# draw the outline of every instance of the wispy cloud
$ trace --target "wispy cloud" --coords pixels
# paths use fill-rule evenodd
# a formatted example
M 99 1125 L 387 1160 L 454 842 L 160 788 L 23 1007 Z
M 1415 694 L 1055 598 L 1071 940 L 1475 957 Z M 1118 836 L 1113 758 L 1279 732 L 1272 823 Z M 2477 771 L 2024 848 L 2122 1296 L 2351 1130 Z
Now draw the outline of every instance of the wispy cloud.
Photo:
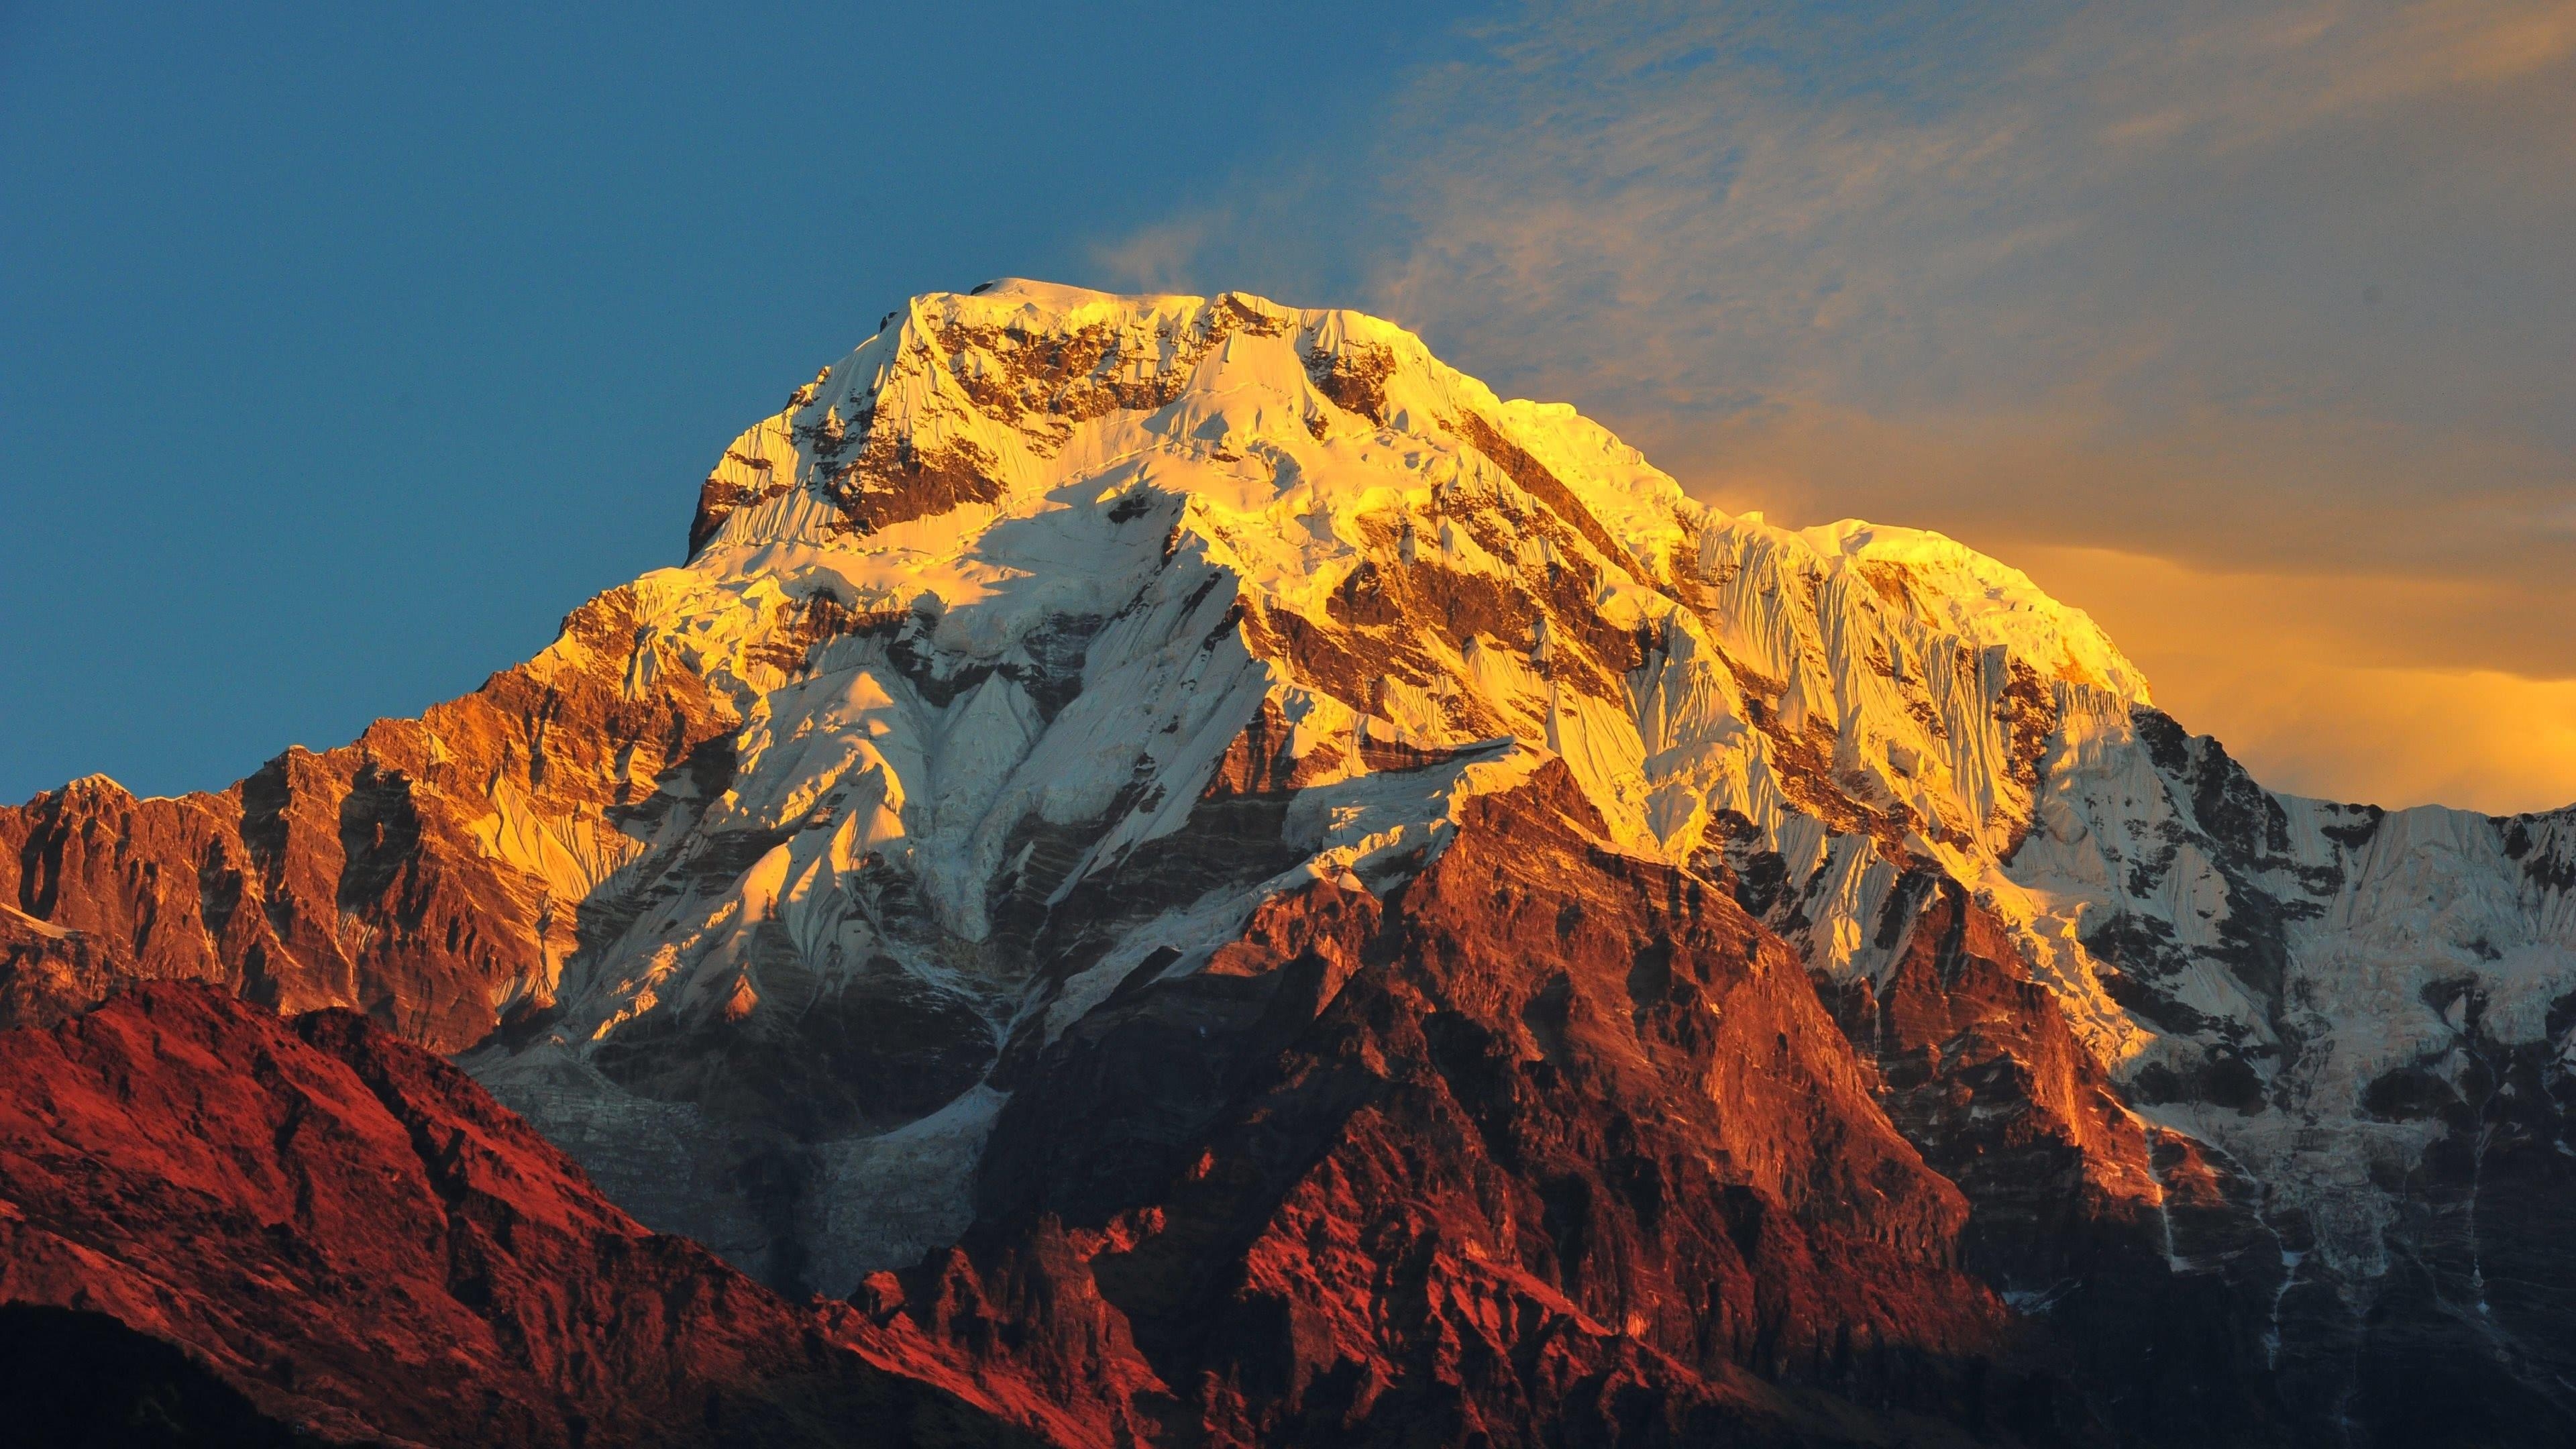
M 2105 95 L 2114 139 L 2190 134 L 2212 149 L 2229 150 L 2276 141 L 2293 131 L 2354 120 L 2380 108 L 2491 88 L 2560 66 L 2576 53 L 2576 9 L 2548 0 L 2424 0 L 2409 5 L 2330 2 L 2202 10 L 2177 30 L 2142 36 L 2176 42 L 2137 53 L 2122 86 Z M 2536 134 L 2526 140 L 2545 147 L 2567 138 Z
M 2376 667 L 2576 679 L 2576 529 L 2561 527 L 2576 494 L 2576 281 L 2560 255 L 2576 232 L 2576 0 L 2271 1 L 2218 5 L 1545 6 L 1474 31 L 1348 130 L 1333 159 L 1252 168 L 1233 189 L 1102 254 L 1105 272 L 1159 288 L 1251 285 L 1296 298 L 1356 299 L 1422 330 L 1443 353 L 1509 391 L 1578 401 L 1718 501 L 1810 518 L 1854 513 L 1940 527 L 1988 547 L 2084 546 L 2168 559 L 2197 572 L 2293 576 L 2319 600 L 2362 600 L 2391 578 L 2479 585 L 2445 633 L 2410 629 Z M 2341 793 L 2367 794 L 2387 770 L 2358 764 Z

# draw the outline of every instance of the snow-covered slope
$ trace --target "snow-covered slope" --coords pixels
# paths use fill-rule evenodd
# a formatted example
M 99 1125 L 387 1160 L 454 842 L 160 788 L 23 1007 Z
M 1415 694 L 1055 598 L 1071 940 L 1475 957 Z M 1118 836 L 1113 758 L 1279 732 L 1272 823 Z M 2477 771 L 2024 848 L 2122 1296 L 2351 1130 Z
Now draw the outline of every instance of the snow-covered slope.
M 2438 809 L 2395 815 L 2270 796 L 2150 709 L 2146 681 L 2097 627 L 2013 570 L 1935 534 L 1849 522 L 1794 532 L 1703 508 L 1608 432 L 1563 406 L 1501 400 L 1391 324 L 1345 311 L 1291 311 L 1254 297 L 1118 297 L 1014 280 L 916 300 L 729 448 L 705 487 L 689 564 L 643 577 L 629 673 L 682 668 L 712 681 L 743 721 L 728 779 L 681 778 L 588 847 L 563 848 L 539 826 L 495 830 L 493 848 L 588 900 L 602 921 L 564 979 L 521 988 L 553 1011 L 541 1040 L 476 1069 L 572 1141 L 703 1133 L 701 1091 L 665 1081 L 650 1041 L 847 1000 L 860 1039 L 886 1018 L 941 1048 L 936 1078 L 800 1125 L 823 1178 L 791 1232 L 828 1288 L 941 1240 L 962 1224 L 977 1137 L 1003 1093 L 986 1078 L 1013 1042 L 1055 1034 L 1150 960 L 1166 978 L 1193 969 L 1269 895 L 1316 876 L 1384 885 L 1436 850 L 1459 800 L 1562 758 L 1627 851 L 1734 871 L 1827 981 L 1882 978 L 1903 946 L 1908 872 L 1940 871 L 1997 914 L 2080 1038 L 2155 1120 L 2212 1142 L 2264 1182 L 2272 1207 L 2315 1214 L 2323 1268 L 2366 1281 L 2388 1204 L 2367 1187 L 2380 1138 L 2418 1152 L 2439 1122 L 2370 1120 L 2368 1084 L 2451 1050 L 2472 990 L 2499 1040 L 2542 1038 L 2549 1004 L 2576 984 L 2576 908 L 2549 864 L 2570 850 L 2564 816 L 2510 824 Z M 1078 944 L 1032 936 L 1090 887 L 1107 902 Z M 1214 817 L 1269 783 L 1296 787 L 1276 822 Z M 1262 837 L 1206 870 L 1210 829 Z
M 2037 827 L 2008 867 L 2024 913 L 2120 1005 L 2129 1030 L 2113 1049 L 2134 1108 L 2199 1140 L 2258 1185 L 2255 1203 L 2289 1270 L 2274 1299 L 2273 1342 L 2300 1292 L 2318 1295 L 2311 1317 L 2371 1316 L 2396 1269 L 2430 1280 L 2423 1290 L 2518 1371 L 2536 1375 L 2532 1328 L 2512 1324 L 2488 1294 L 2489 1271 L 2526 1279 L 2508 1292 L 2532 1294 L 2531 1230 L 2507 1202 L 2491 1205 L 2483 1242 L 2478 1210 L 2485 1164 L 2507 1152 L 2576 1158 L 2563 1133 L 2576 1009 L 2576 809 L 2501 819 L 2433 806 L 2396 812 L 2267 793 L 2211 738 L 2191 738 L 2165 715 L 2072 698 L 2047 761 Z
M 1151 960 L 1165 977 L 1191 971 L 1269 895 L 1314 877 L 1385 885 L 1436 851 L 1459 802 L 1561 758 L 1626 851 L 1680 863 L 1767 854 L 1786 872 L 1814 966 L 1836 976 L 1873 969 L 1876 921 L 1899 875 L 1918 862 L 2009 893 L 2000 863 L 2021 843 L 2063 699 L 2144 704 L 2144 680 L 2083 614 L 2050 601 L 2022 575 L 1936 535 L 1849 523 L 1795 533 L 1704 509 L 1609 433 L 1564 406 L 1502 401 L 1389 323 L 1345 311 L 1290 311 L 1257 298 L 1116 297 L 1016 281 L 917 300 L 729 448 L 704 491 L 690 563 L 640 578 L 629 677 L 683 669 L 709 680 L 743 720 L 727 779 L 676 775 L 604 844 L 564 851 L 544 829 L 495 830 L 492 847 L 586 900 L 586 944 L 564 976 L 513 988 L 552 1011 L 540 1039 L 475 1069 L 569 1142 L 597 1139 L 608 1176 L 666 1136 L 710 1137 L 697 1052 L 651 1044 L 834 1007 L 856 1041 L 899 1019 L 908 1041 L 938 1043 L 936 1081 L 792 1112 L 826 1180 L 793 1232 L 825 1287 L 917 1252 L 961 1227 L 976 1139 L 1002 1093 L 986 1078 L 1014 1042 L 1044 1042 Z M 2091 1033 L 2114 1051 L 2141 1031 L 2086 974 L 2080 948 L 2035 939 Z M 738 1250 L 778 1225 L 693 1223 Z M 811 1049 L 810 1028 L 781 1028 L 780 1056 Z M 1102 920 L 1059 940 L 1074 905 Z

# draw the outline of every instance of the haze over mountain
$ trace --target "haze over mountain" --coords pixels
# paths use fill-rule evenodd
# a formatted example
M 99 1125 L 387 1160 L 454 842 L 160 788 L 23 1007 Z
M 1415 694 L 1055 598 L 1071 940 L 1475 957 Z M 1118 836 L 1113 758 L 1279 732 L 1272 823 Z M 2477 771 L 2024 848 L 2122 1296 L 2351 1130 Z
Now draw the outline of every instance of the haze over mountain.
M 808 1369 L 844 1350 L 1022 1431 L 1070 1443 L 1576 1442 L 2475 1443 L 2566 1434 L 2576 1321 L 2563 1296 L 2576 1186 L 2564 1133 L 2576 1036 L 2576 808 L 2512 816 L 2318 801 L 2274 792 L 2169 715 L 2113 639 L 2013 568 L 1933 533 L 1853 521 L 1794 531 L 1696 503 L 1642 455 L 1567 405 L 1504 400 L 1387 320 L 1252 297 L 1123 296 L 1008 279 L 911 299 L 722 451 L 687 522 L 687 557 L 583 604 L 548 649 L 465 696 L 321 754 L 292 749 L 225 793 L 145 800 L 94 776 L 0 813 L 0 1014 L 73 1050 L 140 980 L 191 978 L 284 1013 L 343 1007 L 456 1060 L 504 1108 L 435 1073 L 445 1110 L 542 1134 L 644 1226 L 693 1238 L 778 1290 L 849 1299 Z M 172 1203 L 116 1190 L 130 1233 L 19 1289 L 181 1343 L 272 1413 L 389 1429 L 357 1392 L 316 1418 L 202 1326 L 90 1287 L 175 1231 Z M 0 1085 L 28 1121 L 62 1122 L 32 1037 L 12 1037 Z M 66 1162 L 100 1156 L 136 1100 L 30 1136 Z M 205 1005 L 150 1007 L 243 1042 L 278 1029 Z M 341 1055 L 379 1050 L 343 1016 L 295 1029 Z M 277 1231 L 342 1252 L 364 1224 L 294 1220 Z M 83 1187 L 61 1193 L 7 1221 L 79 1222 Z

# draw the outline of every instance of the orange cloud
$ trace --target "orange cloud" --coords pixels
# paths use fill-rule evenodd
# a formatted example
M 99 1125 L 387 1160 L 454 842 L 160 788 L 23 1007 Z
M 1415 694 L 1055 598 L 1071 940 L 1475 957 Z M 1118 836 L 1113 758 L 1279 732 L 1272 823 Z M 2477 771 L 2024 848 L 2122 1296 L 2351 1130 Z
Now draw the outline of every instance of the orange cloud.
M 1662 450 L 1696 495 L 1730 511 L 1757 508 L 1792 526 L 1857 515 L 1937 528 L 2023 569 L 2055 596 L 2087 610 L 2147 673 L 2159 704 L 2194 731 L 2216 735 L 2269 787 L 2395 807 L 2433 802 L 2504 813 L 2576 803 L 2576 572 L 2566 568 L 2565 491 L 2537 488 L 2475 503 L 2390 479 L 2410 472 L 2403 457 L 2373 461 L 2307 431 L 2258 446 L 2254 427 L 2233 427 L 2219 468 L 2197 467 L 2193 450 L 2150 444 L 2110 449 L 2073 419 L 1971 417 L 1904 423 L 1811 404 L 1740 416 Z M 2284 480 L 2302 457 L 2345 485 L 2293 491 Z M 2518 471 L 2487 456 L 2490 479 Z M 2509 536 L 2516 549 L 2476 558 Z
M 2284 791 L 2398 807 L 2435 802 L 2499 813 L 2555 808 L 2576 801 L 2576 679 L 2539 679 L 2496 670 L 2444 668 L 2392 661 L 2438 652 L 2405 635 L 2427 618 L 2498 606 L 2459 585 L 2439 581 L 2198 572 L 2164 559 L 2104 549 L 2023 545 L 2012 559 L 2051 593 L 2090 612 L 2147 673 L 2159 705 L 2192 730 L 2218 736 L 2265 784 Z
M 2270 580 L 2259 616 L 2297 631 L 2299 644 L 2357 666 L 2485 670 L 2537 679 L 2576 678 L 2576 532 L 2562 460 L 2459 434 L 2431 436 L 2339 417 L 2182 419 L 2153 438 L 2119 437 L 2077 412 L 1895 419 L 1819 403 L 1767 407 L 1672 437 L 1652 417 L 1611 418 L 1704 499 L 1729 510 L 1756 508 L 1804 523 L 1851 515 L 1938 529 L 2020 567 L 2055 550 L 2163 561 L 2199 580 Z
M 2090 612 L 2146 671 L 2161 705 L 2194 731 L 2218 735 L 2267 785 L 2300 794 L 2397 806 L 2435 802 L 2502 813 L 2576 803 L 2576 576 L 2551 565 L 2567 556 L 2565 532 L 2538 492 L 2524 519 L 2394 485 L 2377 500 L 2364 485 L 2392 471 L 2348 456 L 2342 489 L 2284 487 L 2285 453 L 2327 454 L 2319 441 L 2254 448 L 2249 428 L 2234 430 L 2230 466 L 2209 472 L 2169 447 L 2107 448 L 2070 420 L 1973 418 L 1901 423 L 1816 406 L 1737 418 L 1669 450 L 1693 493 L 1726 509 L 1764 508 L 1774 520 L 1802 524 L 1855 515 L 1937 528 L 2023 569 L 2053 594 Z M 2516 556 L 2475 567 L 2475 554 L 2505 535 L 2520 540 Z

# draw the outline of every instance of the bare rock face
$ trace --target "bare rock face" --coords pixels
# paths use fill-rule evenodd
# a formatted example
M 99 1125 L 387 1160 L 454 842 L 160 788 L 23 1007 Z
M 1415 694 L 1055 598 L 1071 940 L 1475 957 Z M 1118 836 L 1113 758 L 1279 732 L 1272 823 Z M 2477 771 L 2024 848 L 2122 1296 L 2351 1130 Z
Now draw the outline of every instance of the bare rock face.
M 0 890 L 14 909 L 0 916 L 0 1022 L 44 1024 L 96 1003 L 120 982 L 200 979 L 286 1013 L 336 1006 L 361 1010 L 405 1039 L 450 1052 L 485 1038 L 505 1014 L 547 999 L 565 958 L 579 947 L 588 892 L 636 849 L 620 822 L 723 770 L 730 719 L 699 677 L 661 669 L 635 639 L 635 595 L 620 588 L 582 606 L 547 653 L 414 720 L 381 720 L 355 743 L 320 755 L 293 748 L 222 794 L 140 800 L 100 775 L 0 812 Z
M 74 1308 L 176 1346 L 274 1425 L 335 1441 L 514 1445 L 906 1442 L 1035 1443 L 975 1391 L 939 1387 L 939 1363 L 841 1313 L 793 1308 L 691 1243 L 650 1233 L 597 1195 L 575 1166 L 451 1067 L 343 1010 L 286 1020 L 191 984 L 148 984 L 51 1031 L 24 1028 L 0 1037 L 0 1287 L 10 1302 Z
M 2240 1443 L 2286 1442 L 2299 1437 L 2267 1369 L 2273 1350 L 2261 1308 L 2275 1300 L 2288 1278 L 2256 1210 L 2255 1189 L 2193 1141 L 2132 1114 L 2107 1070 L 2086 1051 L 2013 948 L 2001 923 L 1953 880 L 1922 876 L 1904 890 L 1922 897 L 1886 919 L 1903 937 L 1894 968 L 1878 984 L 1864 979 L 1827 992 L 1851 1040 L 1876 1060 L 1880 1100 L 1891 1120 L 1972 1206 L 1962 1241 L 1962 1263 L 2039 1324 L 2057 1361 L 2092 1392 L 2122 1429 L 2148 1442 L 2218 1435 Z
M 2576 810 L 2504 819 L 2277 796 L 2155 708 L 2142 675 L 2084 615 L 1948 538 L 1850 521 L 1797 532 L 1709 509 L 1572 408 L 1501 399 L 1383 320 L 1250 298 L 1119 297 L 1015 281 L 915 299 L 729 446 L 699 492 L 687 557 L 577 609 L 552 647 L 473 694 L 320 755 L 294 750 L 223 794 L 139 801 L 97 777 L 0 813 L 0 1021 L 55 1023 L 141 981 L 189 977 L 285 1012 L 342 1006 L 455 1059 L 644 1223 L 692 1238 L 780 1290 L 831 1294 L 1060 1438 L 1164 1443 L 1804 1441 L 2379 1444 L 2544 1440 L 2576 1433 L 2576 1313 L 2561 1302 L 2576 1012 Z
M 1935 1419 L 1998 1430 L 2013 1407 L 1988 1372 L 2009 1331 L 2003 1306 L 1956 1262 L 1966 1203 L 1889 1125 L 1873 1104 L 1869 1078 L 1784 947 L 1701 880 L 1608 850 L 1598 817 L 1561 769 L 1471 806 L 1450 849 L 1387 900 L 1322 881 L 1266 904 L 1252 930 L 1195 974 L 1132 984 L 1022 1065 L 988 1151 L 965 1246 L 862 1288 L 879 1315 L 962 1344 L 1026 1344 L 1114 1423 L 1153 1437 L 1224 1442 L 1694 1442 L 1736 1434 L 1800 1441 L 1877 1435 Z M 1798 1396 L 1801 1388 L 1838 1396 L 1833 1414 Z

